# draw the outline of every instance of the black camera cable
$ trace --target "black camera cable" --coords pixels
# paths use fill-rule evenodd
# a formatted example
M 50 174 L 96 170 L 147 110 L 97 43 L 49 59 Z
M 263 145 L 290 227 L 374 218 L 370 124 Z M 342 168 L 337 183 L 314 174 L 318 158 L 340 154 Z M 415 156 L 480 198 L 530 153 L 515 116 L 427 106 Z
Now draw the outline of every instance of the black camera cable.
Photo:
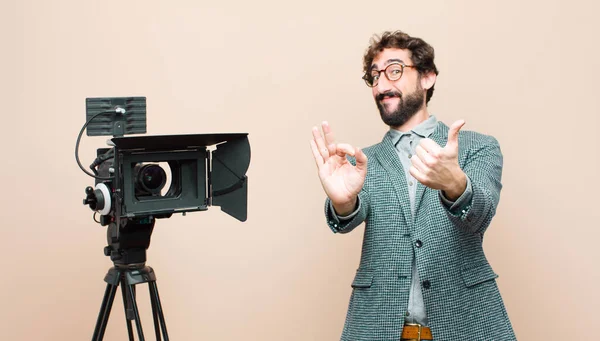
M 96 174 L 93 174 L 87 171 L 83 166 L 80 161 L 78 153 L 79 146 L 83 133 L 90 122 L 100 115 L 105 114 L 120 113 L 119 110 L 124 110 L 120 108 L 117 108 L 114 110 L 103 111 L 96 114 L 86 121 L 86 122 L 81 129 L 78 136 L 75 148 L 75 157 L 78 165 L 82 171 L 91 177 L 100 180 L 113 180 L 109 177 L 102 177 L 98 176 L 95 167 L 103 162 L 108 158 L 112 157 L 113 151 L 112 149 L 108 152 L 100 156 L 94 161 L 90 167 Z

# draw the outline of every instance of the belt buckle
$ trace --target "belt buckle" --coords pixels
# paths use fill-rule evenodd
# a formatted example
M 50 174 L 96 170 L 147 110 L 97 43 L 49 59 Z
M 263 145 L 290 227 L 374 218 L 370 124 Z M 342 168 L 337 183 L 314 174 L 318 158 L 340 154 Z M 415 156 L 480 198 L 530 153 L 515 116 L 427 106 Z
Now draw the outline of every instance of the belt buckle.
M 418 328 L 418 332 L 417 339 L 401 339 L 404 341 L 421 341 L 421 336 L 422 326 L 421 324 L 413 323 L 405 323 L 405 325 L 412 326 L 417 326 Z

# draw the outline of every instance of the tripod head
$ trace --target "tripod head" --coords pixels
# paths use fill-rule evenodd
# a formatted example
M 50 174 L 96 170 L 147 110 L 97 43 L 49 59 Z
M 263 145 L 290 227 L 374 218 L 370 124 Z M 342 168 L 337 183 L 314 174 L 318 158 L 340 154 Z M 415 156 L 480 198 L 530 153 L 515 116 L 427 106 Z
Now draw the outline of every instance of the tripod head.
M 127 266 L 138 265 L 143 266 L 146 261 L 146 250 L 149 248 L 151 236 L 155 222 L 155 218 L 149 217 L 144 219 L 127 219 L 125 223 L 120 226 L 114 223 L 109 224 L 107 230 L 107 245 L 104 249 L 104 254 L 110 258 L 116 266 Z
M 95 189 L 90 186 L 86 188 L 86 197 L 83 201 L 84 205 L 88 205 L 93 210 L 98 210 L 101 214 L 99 223 L 107 227 L 107 245 L 104 249 L 105 256 L 109 256 L 116 266 L 144 265 L 146 261 L 146 250 L 149 248 L 151 236 L 155 223 L 156 217 L 152 216 L 131 218 L 125 218 L 119 219 L 119 224 L 115 219 L 116 217 L 100 210 L 107 205 L 103 199 L 109 197 L 108 189 L 102 186 Z M 163 217 L 170 217 L 170 214 Z

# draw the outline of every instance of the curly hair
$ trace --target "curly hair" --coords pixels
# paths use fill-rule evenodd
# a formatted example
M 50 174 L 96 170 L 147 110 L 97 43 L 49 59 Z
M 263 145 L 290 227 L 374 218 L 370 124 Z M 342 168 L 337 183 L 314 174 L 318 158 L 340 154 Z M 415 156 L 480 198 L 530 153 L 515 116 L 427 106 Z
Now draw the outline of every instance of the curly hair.
M 434 51 L 433 47 L 420 38 L 412 37 L 405 33 L 399 30 L 394 32 L 386 31 L 380 37 L 376 35 L 370 39 L 370 45 L 366 51 L 363 58 L 363 71 L 367 72 L 370 68 L 375 57 L 386 48 L 393 48 L 410 50 L 413 63 L 420 76 L 433 71 L 437 76 L 439 73 L 434 62 Z M 434 85 L 427 90 L 426 103 L 428 103 L 434 92 Z

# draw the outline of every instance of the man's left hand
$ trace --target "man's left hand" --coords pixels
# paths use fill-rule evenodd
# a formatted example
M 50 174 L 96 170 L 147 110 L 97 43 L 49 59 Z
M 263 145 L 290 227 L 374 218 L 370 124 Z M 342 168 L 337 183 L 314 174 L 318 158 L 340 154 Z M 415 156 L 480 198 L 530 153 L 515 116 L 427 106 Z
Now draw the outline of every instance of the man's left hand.
M 453 123 L 449 130 L 447 143 L 445 147 L 440 147 L 437 143 L 430 139 L 423 139 L 416 148 L 416 154 L 411 157 L 412 165 L 409 170 L 411 175 L 424 185 L 430 188 L 443 191 L 447 199 L 454 201 L 459 198 L 466 188 L 467 180 L 466 175 L 459 166 L 458 159 L 458 137 L 460 129 L 464 126 L 465 120 L 460 120 Z

